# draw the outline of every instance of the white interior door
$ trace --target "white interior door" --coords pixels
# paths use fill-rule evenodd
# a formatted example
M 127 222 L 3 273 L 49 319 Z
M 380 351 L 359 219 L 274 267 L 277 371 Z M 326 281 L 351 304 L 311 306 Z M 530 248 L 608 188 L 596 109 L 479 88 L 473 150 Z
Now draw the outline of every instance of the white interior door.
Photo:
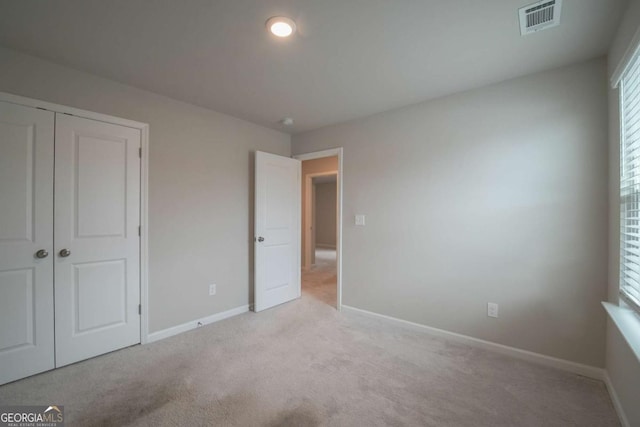
M 255 268 L 254 310 L 257 312 L 291 300 L 300 297 L 301 288 L 300 277 L 300 249 L 301 231 L 300 227 L 301 211 L 301 162 L 294 159 L 256 151 L 255 190 Z
M 140 157 L 141 136 L 140 130 L 62 114 L 56 114 L 55 171 L 55 308 L 56 366 L 61 366 L 140 342 L 140 253 L 139 227 L 140 223 Z
M 0 102 L 0 384 L 54 368 L 53 293 L 53 188 L 54 112 L 46 111 Z

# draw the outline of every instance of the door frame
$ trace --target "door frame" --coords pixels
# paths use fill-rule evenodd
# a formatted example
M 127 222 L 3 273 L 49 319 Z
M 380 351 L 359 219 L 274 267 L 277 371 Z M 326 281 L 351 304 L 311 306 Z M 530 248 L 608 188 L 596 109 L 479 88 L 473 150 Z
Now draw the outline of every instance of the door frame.
M 140 185 L 140 225 L 141 229 L 140 244 L 140 303 L 142 308 L 140 322 L 140 336 L 141 344 L 149 343 L 149 297 L 148 293 L 149 275 L 148 255 L 149 251 L 148 242 L 148 209 L 149 165 L 149 124 L 66 106 L 16 95 L 0 91 L 0 101 L 70 115 L 102 122 L 114 124 L 140 130 L 141 136 L 141 152 Z
M 342 234 L 343 200 L 343 147 L 329 149 L 315 152 L 305 153 L 292 156 L 292 158 L 302 161 L 334 156 L 338 156 L 337 185 L 337 231 L 336 246 L 337 290 L 337 296 L 336 307 L 338 311 L 342 310 Z M 331 174 L 337 172 L 332 170 Z M 307 215 L 309 210 L 307 208 Z

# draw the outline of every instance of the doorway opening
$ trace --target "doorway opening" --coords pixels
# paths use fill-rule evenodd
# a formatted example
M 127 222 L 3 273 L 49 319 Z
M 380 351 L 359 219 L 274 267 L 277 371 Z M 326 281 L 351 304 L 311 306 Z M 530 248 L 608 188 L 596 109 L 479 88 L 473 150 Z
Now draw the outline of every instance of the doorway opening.
M 301 257 L 302 261 L 301 286 L 303 295 L 317 300 L 340 310 L 341 306 L 341 192 L 342 148 L 295 156 L 295 158 L 302 161 L 301 234 Z

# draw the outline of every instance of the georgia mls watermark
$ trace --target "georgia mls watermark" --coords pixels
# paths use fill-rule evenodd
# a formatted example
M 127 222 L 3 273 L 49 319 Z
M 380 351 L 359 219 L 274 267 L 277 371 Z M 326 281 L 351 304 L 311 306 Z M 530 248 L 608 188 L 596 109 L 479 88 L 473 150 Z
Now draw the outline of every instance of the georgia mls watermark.
M 42 405 L 40 406 L 0 406 L 0 427 L 64 427 L 64 406 L 49 405 L 51 406 Z

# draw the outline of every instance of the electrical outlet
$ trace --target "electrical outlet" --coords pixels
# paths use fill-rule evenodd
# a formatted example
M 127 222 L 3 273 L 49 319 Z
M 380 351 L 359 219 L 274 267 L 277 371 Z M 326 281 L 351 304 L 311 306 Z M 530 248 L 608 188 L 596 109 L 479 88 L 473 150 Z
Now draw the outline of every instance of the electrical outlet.
M 210 284 L 209 287 L 209 295 L 211 296 L 215 295 L 217 290 L 216 288 L 216 284 Z
M 365 226 L 365 215 L 361 214 L 357 214 L 356 216 L 355 214 L 355 225 L 358 226 Z
M 498 316 L 499 308 L 497 303 L 493 303 L 489 302 L 487 305 L 487 313 L 488 317 L 498 318 Z

